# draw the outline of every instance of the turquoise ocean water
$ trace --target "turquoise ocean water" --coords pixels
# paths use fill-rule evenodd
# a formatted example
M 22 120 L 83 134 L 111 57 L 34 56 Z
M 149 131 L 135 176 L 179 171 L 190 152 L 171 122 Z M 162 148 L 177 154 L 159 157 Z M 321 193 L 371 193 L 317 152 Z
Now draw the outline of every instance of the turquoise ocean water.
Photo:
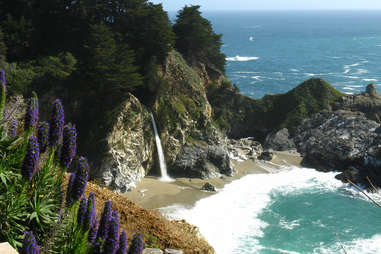
M 350 254 L 374 254 L 381 253 L 381 210 L 349 186 L 338 181 L 334 177 L 335 173 L 323 173 L 310 169 L 284 166 L 283 170 L 269 174 L 249 175 L 230 184 L 211 197 L 198 201 L 194 207 L 175 206 L 164 208 L 163 212 L 176 218 L 184 218 L 199 227 L 201 232 L 216 250 L 218 254 L 269 254 L 288 253 L 295 254 L 314 253 L 329 254 L 344 253 L 343 248 Z M 203 13 L 212 22 L 215 31 L 223 34 L 223 50 L 227 57 L 227 75 L 240 89 L 242 93 L 255 98 L 259 98 L 268 93 L 279 93 L 288 91 L 310 77 L 320 77 L 325 79 L 338 89 L 347 93 L 356 93 L 364 90 L 367 84 L 375 82 L 380 90 L 381 82 L 381 12 L 370 11 L 354 12 L 356 11 L 339 12 L 335 11 L 315 12 L 289 11 L 291 12 L 235 12 Z M 376 200 L 381 201 L 380 194 L 371 194 Z

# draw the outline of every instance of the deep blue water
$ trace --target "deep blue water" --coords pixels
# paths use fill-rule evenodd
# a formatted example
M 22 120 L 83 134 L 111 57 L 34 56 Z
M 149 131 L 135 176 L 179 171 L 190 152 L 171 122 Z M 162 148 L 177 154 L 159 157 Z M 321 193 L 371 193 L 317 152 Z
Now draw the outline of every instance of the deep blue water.
M 255 98 L 259 98 L 268 93 L 283 93 L 293 88 L 305 80 L 312 77 L 319 77 L 325 79 L 340 91 L 348 93 L 356 93 L 362 91 L 367 84 L 374 83 L 381 87 L 381 11 L 249 11 L 247 12 L 207 12 L 202 14 L 211 21 L 216 32 L 223 34 L 223 51 L 228 59 L 226 68 L 228 77 L 239 87 L 242 93 Z

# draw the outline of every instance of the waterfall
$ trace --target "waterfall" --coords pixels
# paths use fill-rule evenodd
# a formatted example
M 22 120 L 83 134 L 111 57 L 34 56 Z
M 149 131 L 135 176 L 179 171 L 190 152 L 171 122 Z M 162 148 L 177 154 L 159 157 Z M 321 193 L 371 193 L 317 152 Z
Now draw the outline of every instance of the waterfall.
M 154 131 L 156 144 L 159 159 L 161 175 L 160 181 L 171 181 L 174 180 L 170 178 L 167 173 L 167 169 L 164 155 L 161 143 L 160 137 L 159 137 L 155 121 L 152 111 L 151 113 L 152 123 Z

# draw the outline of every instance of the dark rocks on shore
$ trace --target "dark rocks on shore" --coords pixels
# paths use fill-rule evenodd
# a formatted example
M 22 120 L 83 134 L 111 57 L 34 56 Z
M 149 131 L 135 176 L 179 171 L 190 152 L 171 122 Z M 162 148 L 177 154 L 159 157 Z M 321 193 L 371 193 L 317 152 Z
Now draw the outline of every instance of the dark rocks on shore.
M 266 138 L 265 140 L 264 147 L 268 149 L 272 149 L 276 151 L 285 151 L 295 149 L 295 145 L 294 141 L 290 138 L 289 132 L 287 128 L 284 128 L 274 133 L 270 133 Z
M 228 153 L 227 148 L 221 147 L 217 145 L 212 145 L 192 143 L 184 146 L 179 156 L 176 160 L 174 164 L 171 168 L 171 174 L 177 177 L 188 177 L 206 179 L 220 176 L 220 174 L 231 176 L 236 170 L 229 157 Z
M 311 119 L 304 121 L 297 129 L 295 133 L 294 140 L 298 151 L 303 157 L 302 165 L 315 168 L 322 171 L 333 171 L 335 170 L 344 172 L 336 178 L 344 181 L 347 178 L 356 183 L 360 183 L 367 184 L 366 175 L 377 185 L 381 187 L 381 173 L 377 169 L 379 164 L 380 152 L 381 136 L 378 132 L 379 124 L 366 118 L 363 113 L 339 110 L 334 112 L 323 111 L 314 115 Z
M 338 100 L 333 104 L 333 110 L 343 110 L 355 112 L 363 112 L 368 119 L 380 122 L 381 118 L 381 95 L 377 92 L 375 84 L 371 84 L 367 86 L 367 87 L 365 92 L 358 94 L 344 96 Z
M 258 158 L 258 159 L 267 161 L 271 161 L 273 159 L 274 155 L 275 154 L 271 151 L 264 151 Z
M 215 186 L 214 186 L 208 182 L 206 183 L 202 186 L 201 190 L 206 191 L 212 192 L 216 192 L 216 190 Z

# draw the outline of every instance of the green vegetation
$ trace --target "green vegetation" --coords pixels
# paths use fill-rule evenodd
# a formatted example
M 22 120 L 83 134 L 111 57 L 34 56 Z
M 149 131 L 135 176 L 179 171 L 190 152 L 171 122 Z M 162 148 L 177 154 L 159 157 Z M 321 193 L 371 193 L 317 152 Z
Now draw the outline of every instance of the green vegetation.
M 77 132 L 71 123 L 64 125 L 64 112 L 60 101 L 55 99 L 49 125 L 46 121 L 43 128 L 37 128 L 39 119 L 39 107 L 37 95 L 33 91 L 33 97 L 29 100 L 24 119 L 24 126 L 19 124 L 11 128 L 10 119 L 16 119 L 12 112 L 6 118 L 1 110 L 0 128 L 0 242 L 7 242 L 24 254 L 55 253 L 76 253 L 81 254 L 116 253 L 127 254 L 127 240 L 125 232 L 120 232 L 118 212 L 111 208 L 111 201 L 107 201 L 99 223 L 95 211 L 95 198 L 94 193 L 90 193 L 88 199 L 84 197 L 89 175 L 89 165 L 86 158 L 76 155 L 77 141 Z M 138 232 L 138 239 L 130 245 L 129 253 L 140 254 L 144 246 L 143 236 Z M 64 195 L 64 183 L 66 169 L 73 171 Z M 3 74 L 0 81 L 1 88 L 6 87 Z M 150 241 L 153 245 L 157 245 L 157 239 L 151 236 Z M 5 101 L 6 93 L 2 92 L 0 96 L 0 101 Z M 49 145 L 48 149 L 43 148 L 44 141 L 48 141 Z
M 173 27 L 173 30 L 176 36 L 176 40 L 175 47 L 185 58 L 192 66 L 198 63 L 203 63 L 210 67 L 224 72 L 225 64 L 225 55 L 220 51 L 222 44 L 221 40 L 222 34 L 217 34 L 213 31 L 211 22 L 201 16 L 201 12 L 199 10 L 200 6 L 186 6 L 178 13 L 176 22 Z
M 302 120 L 323 109 L 329 109 L 331 104 L 337 99 L 344 95 L 334 88 L 327 82 L 321 79 L 314 78 L 306 81 L 295 88 L 284 94 L 267 95 L 260 99 L 252 99 L 239 94 L 232 84 L 228 86 L 226 82 L 220 86 L 215 85 L 211 86 L 208 92 L 208 98 L 214 109 L 214 120 L 217 125 L 229 133 L 232 137 L 254 136 L 262 140 L 267 133 L 278 130 L 282 128 L 287 128 L 292 132 L 297 125 L 301 123 Z

